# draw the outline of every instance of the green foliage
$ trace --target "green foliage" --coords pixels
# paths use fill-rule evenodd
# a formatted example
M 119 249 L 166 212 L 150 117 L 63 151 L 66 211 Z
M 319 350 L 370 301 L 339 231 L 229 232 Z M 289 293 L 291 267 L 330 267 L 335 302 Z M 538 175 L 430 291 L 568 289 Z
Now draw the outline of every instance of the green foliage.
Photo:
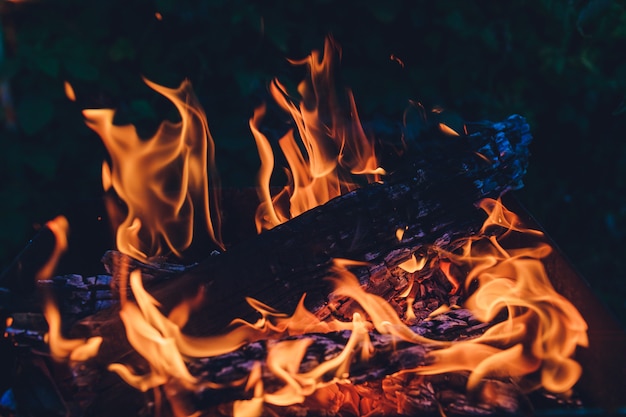
M 298 59 L 323 46 L 324 36 L 331 33 L 343 47 L 342 79 L 354 92 L 362 118 L 385 117 L 400 121 L 408 99 L 453 109 L 468 120 L 501 118 L 516 112 L 529 118 L 535 138 L 526 188 L 519 194 L 592 283 L 606 295 L 614 288 L 626 295 L 626 269 L 617 267 L 626 238 L 626 184 L 624 138 L 626 131 L 626 7 L 620 2 L 605 0 L 556 0 L 491 2 L 399 0 L 277 2 L 242 0 L 197 1 L 139 0 L 87 2 L 74 0 L 5 3 L 3 28 L 14 27 L 16 42 L 6 37 L 6 56 L 0 62 L 0 78 L 10 84 L 17 113 L 18 132 L 1 131 L 3 153 L 0 219 L 2 264 L 17 252 L 30 232 L 28 224 L 45 222 L 53 210 L 76 199 L 100 195 L 98 174 L 104 152 L 98 138 L 83 123 L 79 110 L 88 107 L 112 107 L 119 110 L 119 121 L 137 123 L 148 132 L 154 130 L 160 120 L 177 118 L 171 105 L 141 83 L 141 75 L 172 88 L 189 77 L 205 109 L 217 144 L 217 158 L 225 185 L 252 185 L 259 162 L 246 123 L 274 75 L 293 85 L 301 73 L 286 62 L 285 57 Z M 63 95 L 63 81 L 73 84 L 79 101 L 72 103 Z M 626 310 L 613 304 L 626 318 Z

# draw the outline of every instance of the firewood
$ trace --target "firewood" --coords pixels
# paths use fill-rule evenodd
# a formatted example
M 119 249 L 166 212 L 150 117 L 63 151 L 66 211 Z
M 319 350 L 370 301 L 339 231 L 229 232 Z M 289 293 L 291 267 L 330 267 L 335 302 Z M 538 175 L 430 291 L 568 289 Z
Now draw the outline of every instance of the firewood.
M 167 311 L 184 299 L 202 291 L 206 291 L 206 300 L 194 314 L 184 331 L 191 334 L 219 333 L 234 317 L 255 318 L 244 297 L 253 297 L 281 311 L 291 312 L 303 293 L 307 293 L 307 307 L 322 317 L 329 314 L 327 298 L 331 288 L 326 278 L 333 259 L 344 258 L 364 261 L 369 264 L 354 271 L 361 283 L 372 292 L 391 298 L 406 285 L 406 275 L 397 267 L 415 252 L 433 245 L 447 248 L 458 238 L 476 233 L 483 221 L 483 214 L 473 206 L 482 198 L 499 196 L 509 190 L 519 188 L 526 168 L 530 138 L 528 126 L 521 116 L 513 116 L 502 122 L 467 125 L 468 133 L 450 136 L 435 126 L 410 143 L 396 170 L 388 175 L 383 183 L 370 184 L 308 211 L 281 225 L 229 248 L 226 252 L 212 256 L 191 268 L 155 274 L 146 284 Z M 73 377 L 100 394 L 91 405 L 91 409 L 118 396 L 126 396 L 131 389 L 105 370 L 108 365 L 133 355 L 115 306 L 100 311 L 90 303 L 98 298 L 77 296 L 76 309 L 86 308 L 87 316 L 72 327 L 70 337 L 101 335 L 104 339 L 100 355 L 83 366 L 79 377 Z M 74 293 L 92 285 L 87 279 L 65 278 L 64 285 L 76 281 Z M 446 302 L 448 284 L 443 280 L 435 304 Z M 399 228 L 405 231 L 400 241 L 395 233 Z M 442 147 L 446 152 L 425 152 Z
M 374 348 L 373 356 L 366 361 L 355 359 L 349 367 L 349 385 L 336 388 L 354 390 L 359 396 L 378 400 L 381 408 L 387 407 L 386 415 L 414 415 L 438 410 L 453 411 L 455 415 L 495 414 L 517 412 L 525 396 L 512 381 L 491 379 L 484 382 L 490 393 L 488 397 L 480 393 L 469 393 L 465 390 L 467 374 L 424 376 L 394 374 L 399 371 L 427 364 L 429 360 L 427 355 L 435 346 L 418 345 L 398 340 L 391 336 L 371 331 L 369 337 Z M 207 415 L 231 415 L 232 401 L 250 399 L 253 393 L 235 382 L 245 380 L 256 363 L 264 363 L 270 347 L 277 343 L 302 338 L 312 340 L 300 365 L 300 372 L 306 372 L 321 363 L 337 356 L 344 348 L 350 336 L 349 330 L 325 334 L 315 333 L 299 336 L 285 336 L 277 340 L 252 342 L 230 353 L 210 358 L 188 359 L 189 371 L 204 384 L 211 383 L 227 385 L 233 384 L 232 388 L 213 389 L 202 386 L 195 391 L 182 393 L 185 403 Z M 468 310 L 454 309 L 410 327 L 412 331 L 433 339 L 448 340 L 478 336 L 494 323 L 480 323 Z M 108 416 L 109 412 L 100 406 L 125 392 L 131 398 L 134 390 L 127 386 L 100 384 L 100 389 L 95 392 L 84 392 L 81 398 L 85 400 L 90 393 L 94 402 L 87 408 L 90 416 Z M 304 404 L 277 409 L 280 415 L 318 415 L 322 411 L 319 404 L 307 400 Z M 85 364 L 79 364 L 73 372 L 74 378 L 82 382 L 82 386 L 89 388 L 100 376 L 95 373 L 85 373 Z M 265 389 L 269 392 L 277 390 L 284 384 L 263 365 L 262 372 Z M 125 359 L 142 370 L 142 359 L 135 354 Z M 139 406 L 141 394 L 136 391 L 134 405 Z M 336 416 L 353 415 L 349 412 L 338 410 Z M 141 411 L 127 408 L 123 412 L 133 413 Z M 462 323 L 463 330 L 459 330 L 458 323 Z
M 307 294 L 307 307 L 316 312 L 325 305 L 330 288 L 326 278 L 332 258 L 343 258 L 367 262 L 371 265 L 359 274 L 361 284 L 380 287 L 377 291 L 393 288 L 393 283 L 379 277 L 389 277 L 394 269 L 424 245 L 447 245 L 459 238 L 475 233 L 484 220 L 483 213 L 475 208 L 475 203 L 485 197 L 497 197 L 509 190 L 520 187 L 527 161 L 530 138 L 527 123 L 519 116 L 512 116 L 503 122 L 482 124 L 471 127 L 475 132 L 468 135 L 451 138 L 439 135 L 424 142 L 443 140 L 448 153 L 437 152 L 435 156 L 410 153 L 402 157 L 403 164 L 382 183 L 371 184 L 330 201 L 232 248 L 218 256 L 210 257 L 196 267 L 168 282 L 154 287 L 152 293 L 168 307 L 180 302 L 180 297 L 196 294 L 201 286 L 207 286 L 208 301 L 197 315 L 201 320 L 190 323 L 188 331 L 203 333 L 222 329 L 233 317 L 247 317 L 249 311 L 244 297 L 253 297 L 281 311 L 292 311 L 303 292 Z M 394 233 L 399 229 L 405 230 L 400 242 Z

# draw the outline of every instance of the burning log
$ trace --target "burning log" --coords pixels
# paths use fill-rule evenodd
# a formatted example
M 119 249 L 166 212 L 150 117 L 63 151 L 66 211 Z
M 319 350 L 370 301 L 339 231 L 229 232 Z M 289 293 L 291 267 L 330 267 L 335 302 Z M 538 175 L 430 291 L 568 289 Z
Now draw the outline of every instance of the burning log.
M 468 125 L 468 134 L 449 137 L 438 128 L 430 131 L 426 138 L 433 141 L 443 140 L 450 153 L 436 158 L 418 153 L 415 149 L 403 158 L 404 163 L 382 183 L 371 184 L 306 212 L 284 224 L 280 225 L 180 273 L 168 274 L 171 278 L 156 278 L 145 283 L 167 311 L 187 297 L 205 293 L 205 298 L 185 327 L 185 332 L 192 334 L 209 334 L 222 331 L 234 317 L 253 318 L 258 313 L 252 313 L 245 296 L 254 297 L 282 311 L 292 311 L 303 293 L 307 293 L 307 307 L 323 318 L 349 310 L 329 301 L 330 286 L 326 279 L 333 258 L 347 258 L 366 261 L 369 265 L 357 267 L 354 272 L 368 291 L 391 299 L 407 286 L 410 274 L 399 267 L 415 253 L 433 244 L 447 248 L 458 238 L 473 234 L 480 228 L 484 218 L 474 205 L 483 197 L 495 197 L 519 186 L 526 167 L 530 137 L 527 125 L 521 116 L 513 116 L 503 122 Z M 80 379 L 85 387 L 94 384 L 98 397 L 89 409 L 95 409 L 130 389 L 113 376 L 100 379 L 108 365 L 128 356 L 131 352 L 116 307 L 95 313 L 72 327 L 72 336 L 101 335 L 104 340 L 102 353 L 82 367 L 84 375 Z M 453 285 L 442 275 L 434 275 L 431 290 L 417 299 L 424 304 L 426 313 L 442 304 L 455 304 L 449 293 Z M 398 230 L 405 231 L 399 240 L 396 234 Z M 435 298 L 429 307 L 429 296 Z
M 251 296 L 283 311 L 293 311 L 302 293 L 307 292 L 307 307 L 323 318 L 350 310 L 348 306 L 328 302 L 329 284 L 325 279 L 333 258 L 347 258 L 366 261 L 369 265 L 357 267 L 354 272 L 369 291 L 389 299 L 407 287 L 410 274 L 399 267 L 415 253 L 434 243 L 440 247 L 447 247 L 457 239 L 475 233 L 483 222 L 482 215 L 473 205 L 483 197 L 495 197 L 520 186 L 527 162 L 530 137 L 528 127 L 522 117 L 513 116 L 502 122 L 467 125 L 468 134 L 450 136 L 436 126 L 415 140 L 396 171 L 390 174 L 384 183 L 371 184 L 310 210 L 287 222 L 188 269 L 167 264 L 156 266 L 134 262 L 134 266 L 153 276 L 146 284 L 167 310 L 189 296 L 205 291 L 207 299 L 200 305 L 185 329 L 188 333 L 203 334 L 219 332 L 235 317 L 251 318 L 253 314 L 244 296 Z M 63 295 L 66 317 L 89 316 L 72 327 L 71 336 L 101 335 L 104 339 L 103 353 L 82 368 L 81 376 L 70 381 L 70 385 L 95 386 L 99 395 L 90 408 L 96 409 L 101 401 L 109 401 L 130 389 L 113 376 L 100 379 L 109 364 L 129 355 L 130 351 L 116 307 L 101 309 L 116 298 L 104 284 L 106 276 L 87 278 L 70 276 L 57 277 L 47 285 Z M 422 318 L 439 305 L 456 303 L 448 293 L 453 285 L 441 274 L 421 285 L 423 295 L 416 300 L 423 305 Z M 125 255 L 111 252 L 105 255 L 105 262 L 111 270 Z M 419 153 L 424 148 L 444 146 L 448 152 Z M 38 332 L 28 334 L 29 340 L 42 342 L 41 328 Z M 15 334 L 24 343 L 27 334 L 16 329 Z M 400 240 L 396 234 L 399 229 L 404 232 Z
M 207 286 L 207 301 L 198 312 L 198 317 L 211 317 L 211 322 L 190 323 L 188 331 L 205 333 L 222 329 L 233 317 L 249 317 L 245 296 L 256 298 L 282 311 L 293 311 L 302 293 L 307 293 L 307 307 L 312 311 L 318 311 L 326 305 L 329 286 L 325 279 L 332 259 L 341 258 L 364 261 L 370 264 L 359 272 L 359 280 L 379 294 L 396 290 L 403 285 L 394 274 L 400 264 L 408 260 L 420 247 L 434 243 L 443 247 L 461 237 L 473 234 L 483 222 L 482 214 L 474 205 L 484 197 L 497 197 L 511 189 L 519 188 L 526 168 L 530 138 L 528 124 L 519 116 L 512 116 L 503 122 L 468 125 L 471 134 L 449 138 L 438 130 L 423 139 L 423 143 L 444 141 L 449 153 L 421 154 L 415 149 L 403 158 L 404 163 L 382 183 L 375 183 L 349 193 L 308 211 L 286 223 L 239 244 L 218 256 L 211 257 L 172 281 L 152 288 L 154 295 L 166 305 L 174 305 L 180 301 L 173 293 L 185 296 L 196 294 L 201 286 Z M 395 235 L 398 230 L 404 231 L 401 240 Z

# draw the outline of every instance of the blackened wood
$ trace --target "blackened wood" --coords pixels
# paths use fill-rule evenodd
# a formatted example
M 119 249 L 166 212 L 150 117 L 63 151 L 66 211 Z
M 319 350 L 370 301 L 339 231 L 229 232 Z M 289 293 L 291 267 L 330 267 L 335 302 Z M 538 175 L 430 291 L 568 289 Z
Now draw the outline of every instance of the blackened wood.
M 382 183 L 371 184 L 330 201 L 232 248 L 221 254 L 210 257 L 194 268 L 172 279 L 151 285 L 150 291 L 167 309 L 205 289 L 208 296 L 185 330 L 193 334 L 205 334 L 220 331 L 235 317 L 254 319 L 254 313 L 245 300 L 248 295 L 287 313 L 292 312 L 303 293 L 307 293 L 308 307 L 314 312 L 323 307 L 330 290 L 326 277 L 333 258 L 345 258 L 369 262 L 372 266 L 356 271 L 361 282 L 375 287 L 377 293 L 397 290 L 395 283 L 388 279 L 397 266 L 423 245 L 446 245 L 460 237 L 473 233 L 483 222 L 483 214 L 473 205 L 483 197 L 496 197 L 510 189 L 519 187 L 527 162 L 530 137 L 527 123 L 519 116 L 512 116 L 504 122 L 474 125 L 469 135 L 448 137 L 436 130 L 429 135 L 422 135 L 423 141 L 409 146 L 409 152 L 402 158 L 403 164 Z M 114 308 L 91 316 L 76 327 L 81 333 L 104 335 L 104 363 L 109 363 L 129 350 L 124 341 L 124 330 Z M 430 143 L 445 148 L 447 153 L 436 152 L 432 155 L 412 153 Z M 403 239 L 398 241 L 395 234 L 397 229 L 405 230 Z
M 392 269 L 409 257 L 411 253 L 424 245 L 446 245 L 458 238 L 474 233 L 484 221 L 483 213 L 475 208 L 476 202 L 485 197 L 497 197 L 509 190 L 520 187 L 527 163 L 530 134 L 525 120 L 518 115 L 499 123 L 485 123 L 472 126 L 473 134 L 451 137 L 435 132 L 425 136 L 422 142 L 446 149 L 431 155 L 416 154 L 417 149 L 423 150 L 425 146 L 411 145 L 400 166 L 381 183 L 371 184 L 330 201 L 232 248 L 220 255 L 210 257 L 195 268 L 172 281 L 153 289 L 153 293 L 167 306 L 179 302 L 179 298 L 172 295 L 190 296 L 196 294 L 201 286 L 207 286 L 207 301 L 197 315 L 200 319 L 191 323 L 188 330 L 202 333 L 220 329 L 234 317 L 250 317 L 250 311 L 243 297 L 249 296 L 258 299 L 282 311 L 292 312 L 302 293 L 307 293 L 307 306 L 315 312 L 322 307 L 330 290 L 326 276 L 333 257 L 370 262 L 370 272 L 380 268 Z M 370 283 L 371 274 L 365 272 L 359 277 L 364 285 Z M 405 230 L 403 239 L 398 242 L 395 233 L 397 229 Z
M 195 314 L 185 331 L 193 334 L 218 332 L 235 317 L 254 318 L 254 314 L 245 301 L 245 297 L 253 297 L 285 312 L 291 312 L 304 292 L 308 293 L 307 302 L 310 310 L 319 311 L 324 308 L 331 288 L 325 279 L 333 258 L 346 258 L 369 262 L 370 266 L 356 271 L 360 282 L 379 294 L 395 294 L 401 287 L 392 279 L 397 267 L 415 251 L 429 245 L 447 246 L 457 238 L 473 233 L 480 227 L 484 217 L 473 205 L 483 197 L 497 197 L 509 190 L 520 187 L 527 163 L 530 138 L 527 125 L 521 116 L 513 116 L 503 122 L 477 124 L 469 127 L 470 134 L 448 137 L 436 128 L 421 136 L 420 141 L 410 144 L 400 166 L 381 183 L 368 185 L 306 212 L 284 224 L 231 248 L 224 253 L 209 257 L 199 265 L 174 277 L 153 281 L 149 289 L 163 304 L 165 311 L 185 298 L 206 290 L 206 301 Z M 102 335 L 104 340 L 100 355 L 86 366 L 97 375 L 106 374 L 107 365 L 121 360 L 131 352 L 116 307 L 97 312 L 73 327 L 73 336 Z M 109 390 L 103 398 L 114 398 L 120 391 L 118 380 L 106 388 L 96 379 L 96 390 Z M 395 234 L 397 229 L 405 230 L 403 239 L 398 241 Z M 424 150 L 438 148 L 446 150 L 425 155 Z

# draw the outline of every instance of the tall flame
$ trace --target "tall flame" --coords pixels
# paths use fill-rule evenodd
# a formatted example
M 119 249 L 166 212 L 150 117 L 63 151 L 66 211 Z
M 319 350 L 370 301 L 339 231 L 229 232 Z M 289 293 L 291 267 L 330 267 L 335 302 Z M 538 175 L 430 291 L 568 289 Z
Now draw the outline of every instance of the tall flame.
M 109 109 L 89 109 L 83 111 L 87 125 L 99 134 L 110 155 L 112 164 L 103 164 L 103 183 L 106 188 L 111 187 L 127 206 L 127 215 L 117 229 L 116 241 L 118 250 L 132 257 L 143 261 L 166 254 L 167 249 L 178 256 L 191 245 L 194 228 L 194 214 L 197 205 L 201 207 L 210 237 L 219 247 L 223 248 L 220 233 L 216 166 L 214 160 L 214 145 L 202 107 L 193 93 L 190 82 L 186 80 L 175 90 L 144 80 L 147 85 L 170 100 L 176 107 L 182 119 L 177 123 L 166 121 L 162 123 L 154 136 L 146 140 L 140 138 L 133 125 L 117 126 L 112 123 L 116 111 Z
M 57 305 L 53 298 L 48 294 L 46 294 L 43 312 L 49 328 L 45 340 L 49 345 L 51 354 L 56 360 L 69 359 L 75 361 L 84 361 L 96 355 L 102 341 L 102 337 L 92 337 L 86 340 L 78 339 L 66 339 L 61 332 L 61 316 Z M 67 249 L 68 244 L 69 222 L 64 216 L 58 216 L 47 222 L 46 227 L 53 233 L 55 240 L 55 244 L 53 252 L 48 261 L 38 272 L 36 278 L 38 280 L 46 280 L 51 279 L 61 257 Z
M 274 100 L 293 120 L 297 133 L 292 128 L 279 141 L 279 145 L 289 165 L 289 182 L 277 196 L 271 197 L 269 186 L 274 160 L 272 149 L 268 139 L 261 133 L 260 123 L 264 115 L 264 107 L 259 108 L 249 122 L 261 157 L 261 170 L 259 176 L 259 197 L 261 202 L 256 215 L 257 231 L 269 229 L 299 214 L 357 187 L 358 183 L 354 176 L 360 176 L 364 182 L 378 181 L 385 172 L 378 164 L 373 140 L 366 135 L 361 124 L 352 91 L 346 90 L 346 104 L 342 102 L 333 78 L 333 70 L 342 53 L 338 46 L 330 37 L 326 39 L 323 56 L 315 50 L 306 58 L 300 61 L 291 61 L 292 65 L 306 65 L 309 76 L 298 85 L 298 92 L 301 98 L 297 101 L 293 99 L 284 84 L 274 78 L 270 86 L 270 92 Z

